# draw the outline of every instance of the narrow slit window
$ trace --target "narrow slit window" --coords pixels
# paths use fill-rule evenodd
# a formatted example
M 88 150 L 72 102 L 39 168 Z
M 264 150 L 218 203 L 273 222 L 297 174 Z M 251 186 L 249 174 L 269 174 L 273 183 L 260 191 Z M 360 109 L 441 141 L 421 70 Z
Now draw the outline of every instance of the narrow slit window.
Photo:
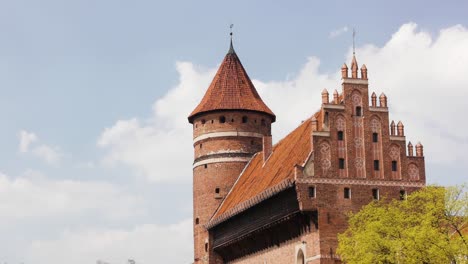
M 242 123 L 247 123 L 248 121 L 248 117 L 247 116 L 243 116 L 242 119 Z
M 380 169 L 380 164 L 379 160 L 374 160 L 374 169 L 375 171 L 379 171 Z
M 220 116 L 219 121 L 221 123 L 225 123 L 226 121 L 226 120 L 225 116 Z
M 308 192 L 309 198 L 315 198 L 316 194 L 316 190 L 314 186 L 310 186 L 308 189 Z
M 338 131 L 337 136 L 338 134 L 338 139 L 339 141 L 343 141 L 344 137 L 344 135 L 343 131 Z
M 208 243 L 205 243 L 205 252 L 208 252 Z
M 356 108 L 356 116 L 362 116 L 362 107 L 358 106 Z
M 400 190 L 400 196 L 399 194 L 400 200 L 406 200 L 407 195 L 405 190 Z
M 379 189 L 372 189 L 372 195 L 374 200 L 379 200 L 380 196 L 379 198 Z
M 206 165 L 205 163 L 204 168 L 207 169 L 207 164 Z
M 373 133 L 372 135 L 372 139 L 374 143 L 378 142 L 378 133 Z
M 346 199 L 350 199 L 351 197 L 351 189 L 346 187 L 345 189 L 344 187 L 344 198 Z
M 196 224 L 198 225 L 199 223 L 199 218 L 196 218 L 195 223 Z
M 344 158 L 340 158 L 339 161 L 339 169 L 345 169 L 345 162 Z
M 392 161 L 392 171 L 396 172 L 398 169 L 397 165 L 397 161 Z

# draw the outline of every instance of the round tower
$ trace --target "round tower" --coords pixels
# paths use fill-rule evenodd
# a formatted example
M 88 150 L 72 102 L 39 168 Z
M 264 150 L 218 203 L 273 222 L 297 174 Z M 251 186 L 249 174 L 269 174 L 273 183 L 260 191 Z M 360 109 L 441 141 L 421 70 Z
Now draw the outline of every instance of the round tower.
M 246 72 L 233 48 L 231 39 L 230 48 L 207 91 L 199 104 L 187 119 L 193 126 L 193 140 L 194 152 L 193 175 L 193 213 L 194 235 L 194 263 L 212 263 L 216 262 L 209 240 L 208 233 L 204 225 L 208 223 L 212 216 L 220 205 L 242 171 L 254 154 L 262 150 L 262 137 L 271 135 L 271 125 L 275 120 L 275 116 L 262 100 Z

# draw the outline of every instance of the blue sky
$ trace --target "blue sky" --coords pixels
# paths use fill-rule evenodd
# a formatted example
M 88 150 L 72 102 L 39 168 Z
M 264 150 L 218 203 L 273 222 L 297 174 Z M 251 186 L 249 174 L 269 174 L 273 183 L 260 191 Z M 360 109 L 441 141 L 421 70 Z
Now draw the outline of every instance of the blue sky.
M 392 113 L 404 122 L 408 137 L 414 143 L 421 139 L 426 149 L 429 182 L 448 185 L 466 182 L 467 160 L 460 149 L 468 145 L 468 138 L 458 130 L 468 129 L 468 125 L 458 124 L 464 117 L 468 64 L 467 31 L 467 1 L 358 1 L 292 1 L 110 1 L 17 0 L 2 2 L 0 6 L 0 176 L 0 195 L 13 198 L 0 202 L 0 215 L 8 218 L 0 226 L 5 233 L 0 240 L 0 247 L 9 249 L 0 253 L 0 262 L 56 263 L 67 256 L 57 253 L 53 261 L 37 252 L 68 252 L 66 247 L 93 237 L 98 242 L 105 234 L 139 239 L 142 233 L 154 234 L 154 238 L 143 236 L 141 243 L 159 244 L 157 236 L 174 229 L 181 230 L 179 239 L 186 238 L 187 251 L 179 255 L 181 264 L 191 260 L 190 224 L 191 212 L 191 127 L 185 118 L 202 95 L 228 48 L 229 26 L 233 22 L 235 49 L 265 100 L 278 116 L 274 137 L 276 141 L 319 107 L 321 90 L 340 88 L 336 75 L 343 61 L 349 61 L 352 42 L 351 33 L 353 26 L 357 31 L 356 45 L 359 62 L 368 64 L 371 88 L 388 95 Z M 131 249 L 126 251 L 107 244 L 81 251 L 86 256 L 75 263 L 94 263 L 98 258 L 114 263 L 122 263 L 131 255 L 147 264 L 175 253 L 169 249 L 146 253 Z M 292 101 L 282 96 L 287 89 L 300 98 L 311 98 L 291 107 Z M 42 198 L 56 193 L 62 203 L 42 212 L 33 209 L 42 205 L 47 207 L 56 197 Z M 170 166 L 181 167 L 173 172 L 169 171 Z M 66 208 L 82 208 L 75 212 Z M 116 206 L 114 198 L 123 204 Z M 102 200 L 99 204 L 90 198 Z

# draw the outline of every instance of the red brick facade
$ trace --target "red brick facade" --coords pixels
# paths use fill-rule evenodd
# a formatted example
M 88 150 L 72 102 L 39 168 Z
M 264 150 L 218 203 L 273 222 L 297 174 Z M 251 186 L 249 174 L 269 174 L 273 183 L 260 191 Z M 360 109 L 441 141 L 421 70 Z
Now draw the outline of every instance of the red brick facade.
M 271 110 L 257 111 L 246 109 L 225 109 L 221 106 L 206 112 L 193 112 L 190 118 L 194 130 L 194 231 L 195 263 L 224 263 L 223 258 L 228 258 L 227 253 L 241 248 L 261 233 L 254 231 L 218 246 L 219 253 L 213 245 L 213 228 L 224 224 L 228 227 L 216 232 L 238 232 L 229 225 L 229 221 L 242 221 L 244 211 L 266 206 L 263 202 L 286 188 L 285 181 L 293 183 L 299 211 L 281 220 L 262 226 L 262 239 L 266 237 L 265 230 L 272 230 L 282 222 L 289 221 L 298 215 L 312 213 L 318 217 L 308 224 L 314 228 L 304 228 L 299 235 L 277 242 L 276 246 L 269 246 L 236 258 L 230 263 L 341 263 L 336 253 L 337 235 L 347 229 L 347 212 L 356 211 L 374 199 L 399 199 L 425 185 L 425 168 L 422 144 L 417 144 L 415 150 L 410 142 L 407 147 L 403 123 L 390 122 L 386 96 L 382 94 L 378 99 L 375 93 L 369 96 L 367 70 L 363 64 L 359 75 L 357 61 L 353 56 L 350 78 L 346 64 L 342 68 L 342 93 L 335 91 L 331 100 L 327 91 L 323 90 L 321 110 L 314 115 L 276 145 L 271 147 L 271 127 L 274 117 Z M 242 69 L 222 78 L 239 78 L 236 72 L 246 72 Z M 239 100 L 255 100 L 259 99 L 238 97 Z M 204 105 L 209 105 L 209 100 L 204 100 Z M 278 230 L 285 234 L 289 230 Z M 220 82 L 218 75 L 214 80 Z M 266 151 L 262 152 L 263 143 Z

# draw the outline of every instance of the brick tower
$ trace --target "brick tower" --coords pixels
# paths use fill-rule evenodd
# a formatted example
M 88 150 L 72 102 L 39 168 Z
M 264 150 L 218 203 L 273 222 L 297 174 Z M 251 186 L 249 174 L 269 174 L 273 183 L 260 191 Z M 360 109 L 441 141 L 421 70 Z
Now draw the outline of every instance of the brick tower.
M 230 48 L 203 98 L 199 104 L 188 117 L 189 122 L 193 125 L 193 138 L 194 154 L 193 173 L 194 263 L 214 263 L 218 262 L 209 242 L 209 236 L 205 226 L 230 190 L 240 174 L 254 154 L 262 150 L 264 145 L 271 150 L 271 125 L 275 120 L 275 115 L 261 99 L 233 48 L 231 39 Z

